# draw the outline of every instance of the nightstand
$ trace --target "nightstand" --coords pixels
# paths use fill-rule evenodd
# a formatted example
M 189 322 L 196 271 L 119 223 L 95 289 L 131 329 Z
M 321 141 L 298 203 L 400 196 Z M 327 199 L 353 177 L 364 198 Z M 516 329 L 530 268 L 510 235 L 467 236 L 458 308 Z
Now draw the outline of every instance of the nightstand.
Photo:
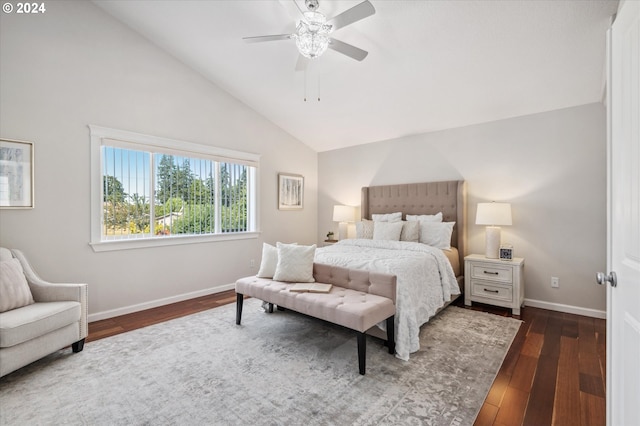
M 482 255 L 473 254 L 465 257 L 465 305 L 470 306 L 474 301 L 512 309 L 513 315 L 520 315 L 520 308 L 524 302 L 524 258 L 514 258 L 510 260 L 490 259 Z
M 338 242 L 338 240 L 324 240 L 323 242 L 323 246 L 327 246 L 332 245 Z

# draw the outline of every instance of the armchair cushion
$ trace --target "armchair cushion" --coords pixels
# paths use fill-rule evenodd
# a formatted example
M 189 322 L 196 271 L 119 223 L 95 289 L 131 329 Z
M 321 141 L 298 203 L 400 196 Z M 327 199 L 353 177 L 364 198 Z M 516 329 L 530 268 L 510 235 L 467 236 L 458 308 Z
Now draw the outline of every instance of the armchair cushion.
M 34 303 L 33 297 L 22 267 L 19 260 L 14 258 L 9 260 L 0 261 L 0 313 L 29 305 Z
M 57 302 L 35 303 L 20 309 L 10 311 L 0 314 L 0 348 L 4 348 L 14 346 L 72 324 L 79 322 L 81 317 L 81 307 L 79 302 L 67 301 L 65 302 Z

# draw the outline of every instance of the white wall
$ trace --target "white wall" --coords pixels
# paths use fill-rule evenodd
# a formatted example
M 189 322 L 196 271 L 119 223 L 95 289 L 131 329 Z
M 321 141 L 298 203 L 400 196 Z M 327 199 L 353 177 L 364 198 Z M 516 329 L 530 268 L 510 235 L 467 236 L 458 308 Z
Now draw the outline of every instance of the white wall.
M 604 107 L 599 103 L 556 111 L 325 152 L 319 154 L 319 216 L 318 239 L 323 239 L 330 228 L 337 232 L 337 225 L 331 221 L 333 204 L 360 205 L 360 188 L 364 186 L 442 180 L 466 179 L 468 192 L 469 253 L 484 253 L 484 227 L 475 225 L 476 203 L 488 201 L 504 201 L 512 203 L 513 226 L 503 227 L 502 241 L 513 243 L 515 256 L 525 258 L 526 299 L 549 303 L 579 307 L 582 313 L 600 315 L 606 308 L 606 289 L 595 284 L 595 273 L 606 269 L 606 120 Z M 560 278 L 560 289 L 550 289 L 551 275 Z M 547 306 L 567 311 L 573 309 L 560 306 Z
M 317 154 L 301 143 L 89 2 L 58 1 L 47 3 L 47 13 L 39 15 L 1 14 L 0 26 L 0 137 L 32 141 L 35 145 L 35 208 L 31 210 L 0 210 L 0 243 L 4 246 L 23 250 L 44 279 L 61 282 L 87 282 L 89 286 L 89 312 L 93 319 L 143 307 L 162 299 L 166 301 L 219 289 L 257 271 L 249 267 L 249 259 L 260 261 L 262 242 L 289 241 L 314 243 L 317 232 Z M 262 236 L 258 239 L 94 253 L 88 244 L 90 237 L 89 134 L 88 123 L 97 125 L 261 154 L 260 199 Z M 305 206 L 303 211 L 287 212 L 277 210 L 277 172 L 305 175 Z

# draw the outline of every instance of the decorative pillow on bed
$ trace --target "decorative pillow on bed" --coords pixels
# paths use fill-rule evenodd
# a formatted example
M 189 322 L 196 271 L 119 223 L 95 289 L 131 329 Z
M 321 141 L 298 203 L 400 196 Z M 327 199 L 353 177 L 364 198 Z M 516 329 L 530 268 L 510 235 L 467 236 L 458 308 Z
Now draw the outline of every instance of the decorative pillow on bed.
M 436 222 L 420 221 L 420 242 L 428 245 L 442 249 L 450 249 L 451 245 L 451 238 L 453 227 L 456 222 Z
M 415 222 L 403 221 L 402 224 L 403 224 L 400 236 L 400 241 L 419 242 L 420 232 L 420 222 L 414 221 Z
M 406 218 L 407 221 L 417 221 L 438 222 L 442 222 L 443 220 L 443 216 L 442 212 L 440 212 L 434 215 L 407 215 Z
M 369 220 L 364 219 L 361 221 L 356 223 L 356 238 L 361 239 L 373 239 L 374 222 Z
M 259 270 L 256 276 L 262 278 L 273 278 L 276 268 L 278 260 L 278 253 L 277 248 L 267 243 L 263 243 L 262 258 Z
M 402 219 L 402 212 L 394 212 L 396 213 L 382 214 L 372 214 L 372 220 L 376 222 L 400 222 Z
M 313 271 L 313 265 L 316 245 L 307 246 L 290 244 L 285 244 L 277 243 L 278 261 L 273 279 L 277 281 L 294 282 L 314 282 Z
M 15 258 L 13 259 L 0 262 L 0 312 L 3 312 L 29 305 L 34 303 L 34 300 L 19 260 Z
M 375 222 L 373 232 L 373 240 L 384 240 L 399 241 L 401 232 L 403 227 L 403 222 Z

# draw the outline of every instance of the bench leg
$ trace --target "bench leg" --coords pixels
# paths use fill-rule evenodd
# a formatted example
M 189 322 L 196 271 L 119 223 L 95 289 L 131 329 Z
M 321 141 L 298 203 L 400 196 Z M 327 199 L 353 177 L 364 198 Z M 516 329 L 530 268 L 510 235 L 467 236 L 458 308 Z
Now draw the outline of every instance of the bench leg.
M 361 375 L 365 375 L 366 359 L 366 337 L 365 333 L 357 332 L 357 342 L 358 352 L 359 372 Z
M 236 324 L 240 326 L 242 313 L 243 301 L 244 297 L 243 294 L 237 293 L 236 306 Z
M 390 316 L 386 321 L 387 337 L 387 345 L 389 350 L 389 354 L 395 355 L 395 335 L 394 320 L 394 316 Z

